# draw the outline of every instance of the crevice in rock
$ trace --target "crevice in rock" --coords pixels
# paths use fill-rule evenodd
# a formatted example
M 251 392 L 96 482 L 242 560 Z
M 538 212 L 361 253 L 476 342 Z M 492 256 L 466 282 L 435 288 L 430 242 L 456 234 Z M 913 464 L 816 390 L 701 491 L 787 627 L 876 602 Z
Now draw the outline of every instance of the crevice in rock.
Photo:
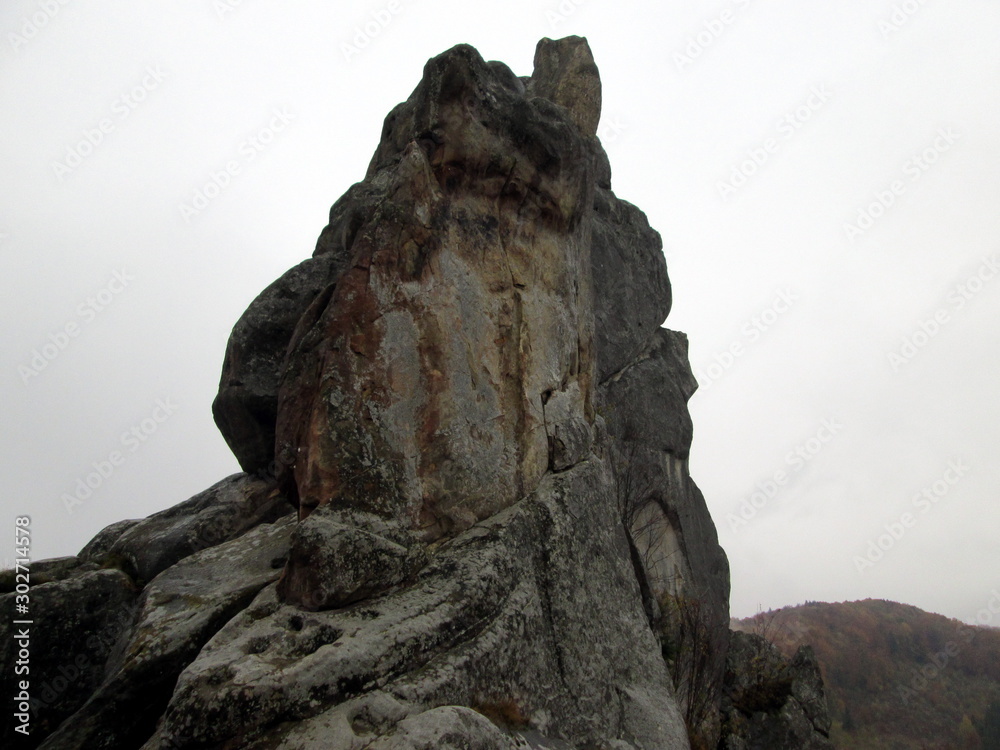
M 538 563 L 535 567 L 536 573 L 535 584 L 539 593 L 546 638 L 555 635 L 556 629 L 550 592 L 551 565 L 548 552 L 545 548 L 539 551 Z M 572 687 L 568 679 L 564 659 L 563 651 L 557 640 L 553 637 L 551 650 L 554 657 L 559 678 L 564 688 L 572 694 Z M 548 513 L 544 514 L 545 528 L 542 532 L 543 538 L 549 537 L 551 533 L 550 529 L 554 521 Z
M 623 522 L 622 527 L 627 541 L 632 569 L 639 586 L 643 609 L 652 631 L 656 634 L 657 626 L 657 610 L 654 597 L 643 562 L 642 557 L 633 539 L 631 530 Z
M 625 373 L 632 368 L 649 359 L 656 344 L 656 340 L 655 336 L 652 332 L 646 339 L 640 350 L 625 364 L 617 371 L 609 375 L 598 383 L 598 387 L 620 380 Z

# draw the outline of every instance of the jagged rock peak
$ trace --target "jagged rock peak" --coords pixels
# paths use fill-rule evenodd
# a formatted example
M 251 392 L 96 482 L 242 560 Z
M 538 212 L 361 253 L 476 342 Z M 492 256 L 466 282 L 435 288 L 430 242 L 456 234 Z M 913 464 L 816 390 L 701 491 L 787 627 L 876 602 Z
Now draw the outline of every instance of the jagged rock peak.
M 601 112 L 601 85 L 598 70 L 585 38 L 569 37 L 555 41 L 543 38 L 536 48 L 534 73 L 528 79 L 519 78 L 501 61 L 486 62 L 470 45 L 459 45 L 428 61 L 420 83 L 406 102 L 399 105 L 386 118 L 379 146 L 368 169 L 368 179 L 400 155 L 409 143 L 418 142 L 427 150 L 429 159 L 451 165 L 462 164 L 468 170 L 498 168 L 488 162 L 495 157 L 508 164 L 515 153 L 549 177 L 558 174 L 560 164 L 577 156 L 578 140 L 595 137 Z M 578 136 L 563 142 L 567 124 L 576 126 Z M 450 139 L 447 145 L 440 142 L 446 131 Z M 554 114 L 552 104 L 561 111 Z
M 602 101 L 600 76 L 587 41 L 580 37 L 567 37 L 557 41 L 542 39 L 537 46 L 534 61 L 534 71 L 527 85 L 527 94 L 547 99 L 567 109 L 571 118 L 585 136 L 595 136 L 600 118 Z

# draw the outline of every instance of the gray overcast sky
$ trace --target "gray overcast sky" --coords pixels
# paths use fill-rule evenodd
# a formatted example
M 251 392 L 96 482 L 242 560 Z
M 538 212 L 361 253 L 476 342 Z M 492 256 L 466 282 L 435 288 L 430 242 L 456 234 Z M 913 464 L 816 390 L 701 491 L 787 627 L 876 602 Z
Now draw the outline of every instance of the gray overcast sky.
M 690 470 L 705 494 L 732 564 L 734 615 L 805 601 L 885 597 L 972 621 L 1000 587 L 1000 401 L 997 397 L 1000 305 L 1000 7 L 991 0 L 842 0 L 836 3 L 795 0 L 471 2 L 400 0 L 353 3 L 195 0 L 167 4 L 136 0 L 6 0 L 0 8 L 0 245 L 4 342 L 1 365 L 3 518 L 31 514 L 34 559 L 74 553 L 105 524 L 172 506 L 238 469 L 209 413 L 230 329 L 252 298 L 283 271 L 310 255 L 331 203 L 364 174 L 386 113 L 415 87 L 426 59 L 462 41 L 528 75 L 535 43 L 542 36 L 586 35 L 605 82 L 601 135 L 612 160 L 615 193 L 641 207 L 662 235 L 676 302 L 667 326 L 687 332 L 701 389 L 690 402 L 696 428 Z M 70 514 L 62 500 L 96 465 L 108 475 Z M 12 536 L 4 536 L 0 557 L 12 558 Z

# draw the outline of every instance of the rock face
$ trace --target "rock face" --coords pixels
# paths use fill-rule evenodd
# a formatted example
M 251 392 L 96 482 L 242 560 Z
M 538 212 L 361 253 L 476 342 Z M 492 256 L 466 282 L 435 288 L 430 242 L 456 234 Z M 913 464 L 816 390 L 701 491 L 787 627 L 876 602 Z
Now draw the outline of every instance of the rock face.
M 759 635 L 733 631 L 728 654 L 723 709 L 725 718 L 722 750 L 834 750 L 829 738 L 831 723 L 818 664 L 809 646 L 801 646 L 790 661 L 785 659 L 772 644 Z
M 542 748 L 677 749 L 714 746 L 721 736 L 728 629 L 728 567 L 705 503 L 686 471 L 692 431 L 686 403 L 694 390 L 685 335 L 659 328 L 670 309 L 670 287 L 660 239 L 640 211 L 611 192 L 610 166 L 596 134 L 601 102 L 600 78 L 585 39 L 539 42 L 533 76 L 522 78 L 463 44 L 429 61 L 413 94 L 389 114 L 366 176 L 335 203 L 313 254 L 263 291 L 237 323 L 229 343 L 213 415 L 244 470 L 169 511 L 105 528 L 78 556 L 35 566 L 48 576 L 34 589 L 46 618 L 85 608 L 40 666 L 42 679 L 79 660 L 78 685 L 36 704 L 31 745 L 46 748 L 368 748 Z M 815 723 L 815 691 L 796 701 Z
M 317 297 L 294 331 L 278 396 L 276 445 L 293 462 L 278 469 L 283 488 L 299 505 L 302 519 L 320 505 L 360 509 L 399 521 L 428 543 L 491 516 L 531 493 L 549 467 L 549 433 L 563 425 L 548 418 L 548 405 L 586 431 L 593 430 L 593 320 L 589 262 L 593 140 L 548 99 L 527 97 L 519 80 L 484 62 L 471 47 L 459 47 L 427 63 L 423 80 L 409 100 L 390 114 L 367 179 L 384 187 L 384 196 L 359 223 L 352 245 L 352 265 Z M 542 45 L 539 55 L 561 79 L 545 82 L 549 87 L 570 87 L 573 107 L 592 107 L 597 69 L 577 58 L 590 54 L 579 44 L 565 46 L 568 59 L 560 66 L 555 45 Z
M 14 734 L 11 720 L 5 717 L 3 735 L 3 747 L 35 746 L 84 705 L 88 697 L 102 682 L 106 664 L 119 640 L 125 636 L 132 624 L 138 590 L 133 581 L 122 571 L 85 565 L 76 570 L 77 561 L 73 558 L 74 576 L 31 586 L 30 601 L 32 619 L 45 627 L 34 628 L 30 644 L 30 664 L 32 707 L 32 736 L 27 738 Z M 14 634 L 20 629 L 7 616 L 0 624 L 2 651 L 0 681 L 5 695 L 18 695 L 15 687 L 24 676 L 15 674 Z M 4 612 L 13 612 L 13 593 L 0 596 Z M 42 573 L 46 564 L 32 565 L 32 573 Z

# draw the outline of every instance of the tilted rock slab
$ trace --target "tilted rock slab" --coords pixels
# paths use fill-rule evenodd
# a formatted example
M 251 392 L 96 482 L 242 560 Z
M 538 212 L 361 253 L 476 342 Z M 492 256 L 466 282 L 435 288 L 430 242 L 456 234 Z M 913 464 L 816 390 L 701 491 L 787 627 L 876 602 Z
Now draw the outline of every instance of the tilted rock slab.
M 384 750 L 419 748 L 688 749 L 683 660 L 664 657 L 664 637 L 678 635 L 667 602 L 697 600 L 712 653 L 700 681 L 721 694 L 728 621 L 728 566 L 703 499 L 686 472 L 692 430 L 685 403 L 694 389 L 684 335 L 659 328 L 670 309 L 670 287 L 660 239 L 640 210 L 613 195 L 609 162 L 596 136 L 601 100 L 600 78 L 585 39 L 539 42 L 532 77 L 520 77 L 462 44 L 429 61 L 414 94 L 390 113 L 366 177 L 335 203 L 313 254 L 263 291 L 233 328 L 213 413 L 245 472 L 160 515 L 107 527 L 78 557 L 51 563 L 66 606 L 94 599 L 113 576 L 135 611 L 115 626 L 87 621 L 59 654 L 71 660 L 91 630 L 109 632 L 103 672 L 91 670 L 79 694 L 51 706 L 47 748 L 340 748 Z M 698 732 L 718 737 L 718 702 Z
M 187 667 L 215 632 L 250 603 L 260 590 L 277 579 L 288 548 L 292 518 L 288 516 L 274 524 L 261 524 L 241 538 L 203 550 L 185 558 L 153 579 L 142 591 L 134 624 L 108 663 L 110 673 L 77 714 L 63 724 L 40 746 L 45 749 L 72 747 L 113 750 L 120 747 L 138 747 L 155 728 L 155 722 L 166 706 L 180 672 Z

